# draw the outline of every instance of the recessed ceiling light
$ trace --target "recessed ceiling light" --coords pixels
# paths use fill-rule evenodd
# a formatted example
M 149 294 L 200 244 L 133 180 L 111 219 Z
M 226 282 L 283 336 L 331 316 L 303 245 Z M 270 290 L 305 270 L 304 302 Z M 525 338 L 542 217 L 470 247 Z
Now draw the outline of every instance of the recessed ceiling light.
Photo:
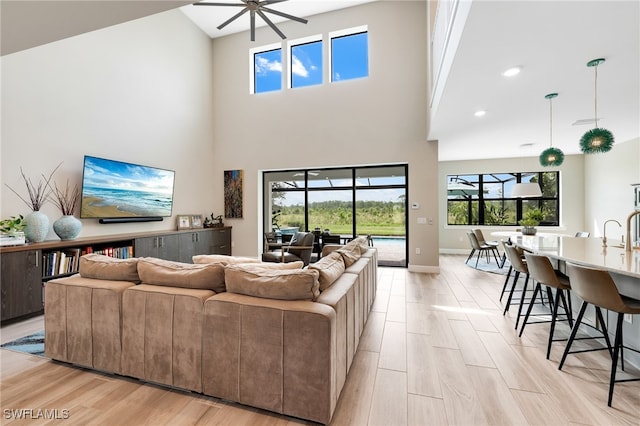
M 502 73 L 503 76 L 510 77 L 514 76 L 520 73 L 521 69 L 520 67 L 513 67 L 506 70 Z
M 527 148 L 531 147 L 535 145 L 535 143 L 530 142 L 527 142 L 520 144 L 520 148 Z
M 482 110 L 478 110 L 480 111 L 477 111 L 473 114 L 477 117 L 481 117 L 485 115 L 486 113 L 486 111 Z

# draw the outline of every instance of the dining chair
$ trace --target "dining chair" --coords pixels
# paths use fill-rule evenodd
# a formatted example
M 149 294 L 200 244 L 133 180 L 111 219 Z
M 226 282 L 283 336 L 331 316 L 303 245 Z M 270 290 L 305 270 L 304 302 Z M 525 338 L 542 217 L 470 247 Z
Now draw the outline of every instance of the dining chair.
M 552 343 L 554 341 L 565 341 L 568 339 L 563 339 L 553 340 L 560 302 L 562 302 L 564 313 L 564 320 L 568 321 L 570 327 L 573 327 L 573 322 L 571 310 L 566 300 L 571 298 L 569 292 L 571 288 L 568 278 L 554 270 L 554 269 L 549 257 L 526 252 L 524 254 L 529 272 L 530 276 L 536 283 L 532 297 L 530 302 L 519 333 L 519 337 L 521 337 L 527 324 L 551 323 L 550 328 L 547 347 L 546 358 L 549 360 Z M 542 284 L 546 289 L 549 301 L 553 301 L 549 307 L 551 311 L 551 320 L 540 320 L 533 322 L 528 322 L 538 294 L 539 292 L 542 297 Z M 555 299 L 552 293 L 552 288 L 556 289 Z
M 486 253 L 487 261 L 488 263 L 490 260 L 489 253 L 493 254 L 497 264 L 499 264 L 495 251 L 495 247 L 487 245 L 480 245 L 474 232 L 472 231 L 468 231 L 467 234 L 472 249 L 465 263 L 468 263 L 468 260 L 472 258 L 473 254 L 477 251 L 477 257 L 475 266 L 477 269 L 478 262 L 481 255 L 484 251 Z
M 498 254 L 498 257 L 500 257 L 499 250 L 498 251 L 499 242 L 495 240 L 487 241 L 484 236 L 482 230 L 479 228 L 474 228 L 473 231 L 480 245 L 487 245 L 493 247 L 494 247 Z
M 572 353 L 585 352 L 608 349 L 612 357 L 609 386 L 608 406 L 611 407 L 615 383 L 635 381 L 640 381 L 640 377 L 616 380 L 616 375 L 619 355 L 622 360 L 622 370 L 624 371 L 623 349 L 628 349 L 640 353 L 637 349 L 631 348 L 623 345 L 623 320 L 625 314 L 635 315 L 640 314 L 640 300 L 624 296 L 620 294 L 609 272 L 605 270 L 591 268 L 567 262 L 567 271 L 570 279 L 572 291 L 581 298 L 583 302 L 575 322 L 558 368 L 561 371 L 568 354 Z M 607 348 L 598 348 L 570 351 L 586 309 L 589 304 L 594 306 L 602 329 L 602 333 L 607 345 Z M 601 309 L 606 309 L 617 314 L 616 326 L 613 349 L 610 342 L 606 325 L 604 321 Z
M 315 235 L 310 232 L 297 232 L 292 238 L 289 244 L 284 244 L 280 250 L 266 252 L 262 254 L 262 261 L 267 262 L 286 263 L 298 261 L 302 261 L 304 266 L 307 266 L 310 262 Z

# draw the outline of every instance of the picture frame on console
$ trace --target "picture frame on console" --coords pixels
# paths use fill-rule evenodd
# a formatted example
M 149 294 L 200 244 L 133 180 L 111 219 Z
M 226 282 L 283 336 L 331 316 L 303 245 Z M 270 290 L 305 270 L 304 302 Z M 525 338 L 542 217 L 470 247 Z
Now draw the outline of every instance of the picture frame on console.
M 191 229 L 198 229 L 203 228 L 203 215 L 191 215 L 190 217 Z
M 187 215 L 178 215 L 176 219 L 177 223 L 177 229 L 180 230 L 184 230 L 191 229 L 191 216 Z

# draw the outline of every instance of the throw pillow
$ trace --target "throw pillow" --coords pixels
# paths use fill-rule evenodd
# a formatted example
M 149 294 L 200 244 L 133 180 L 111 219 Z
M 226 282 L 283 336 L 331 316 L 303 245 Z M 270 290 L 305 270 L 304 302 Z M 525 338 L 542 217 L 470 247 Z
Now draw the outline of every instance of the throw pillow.
M 141 281 L 146 284 L 197 289 L 205 289 L 212 290 L 218 293 L 225 291 L 224 270 L 224 265 L 218 263 L 208 264 L 192 264 L 170 261 L 148 257 L 139 259 L 138 267 L 138 271 Z
M 330 287 L 345 271 L 345 264 L 342 255 L 338 252 L 333 252 L 328 255 L 323 257 L 317 262 L 308 266 L 309 269 L 313 269 L 319 271 L 319 289 L 321 292 Z
M 358 260 L 361 256 L 360 242 L 356 238 L 350 242 L 336 251 L 342 255 L 346 268 L 350 266 Z
M 192 257 L 192 262 L 196 264 L 219 263 L 225 264 L 248 263 L 259 263 L 262 261 L 258 258 L 244 257 L 235 256 L 219 255 L 196 255 Z
M 119 281 L 128 281 L 136 283 L 140 283 L 140 279 L 137 268 L 138 262 L 138 258 L 119 259 L 108 256 L 93 253 L 84 255 L 80 259 L 79 272 L 82 277 L 87 278 L 110 280 Z
M 229 265 L 225 270 L 225 280 L 228 292 L 264 298 L 284 300 L 310 300 L 315 301 L 319 294 L 318 271 L 306 269 L 290 269 L 282 270 L 266 269 L 254 264 L 245 264 L 243 265 Z
M 304 265 L 302 261 L 297 261 L 293 262 L 284 263 L 266 262 L 262 262 L 258 263 L 252 262 L 248 264 L 250 265 L 264 269 L 277 270 L 300 269 L 302 269 Z M 240 264 L 242 263 L 237 263 Z

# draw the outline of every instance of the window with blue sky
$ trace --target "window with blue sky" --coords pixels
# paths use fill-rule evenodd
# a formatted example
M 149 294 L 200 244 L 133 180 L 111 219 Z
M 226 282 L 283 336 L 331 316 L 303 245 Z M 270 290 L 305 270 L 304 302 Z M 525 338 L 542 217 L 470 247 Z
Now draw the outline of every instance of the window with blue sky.
M 342 34 L 331 37 L 331 81 L 334 82 L 366 77 L 368 76 L 368 31 L 348 34 Z
M 282 88 L 282 49 L 276 49 L 254 53 L 254 75 L 255 93 L 260 93 L 281 90 Z
M 290 47 L 290 87 L 295 88 L 322 84 L 323 80 L 323 45 L 322 40 L 308 42 L 299 44 L 295 44 Z
M 367 77 L 369 72 L 368 57 L 368 31 L 366 26 L 362 26 L 328 33 L 328 38 L 330 42 L 328 47 L 329 57 L 327 61 L 324 57 L 323 35 L 316 35 L 287 42 L 286 61 L 283 65 L 283 44 L 277 43 L 250 50 L 252 70 L 250 87 L 251 93 L 262 93 L 282 90 L 283 78 L 283 70 L 287 78 L 287 88 L 297 88 L 323 84 L 324 64 L 330 62 L 328 73 L 332 82 Z

